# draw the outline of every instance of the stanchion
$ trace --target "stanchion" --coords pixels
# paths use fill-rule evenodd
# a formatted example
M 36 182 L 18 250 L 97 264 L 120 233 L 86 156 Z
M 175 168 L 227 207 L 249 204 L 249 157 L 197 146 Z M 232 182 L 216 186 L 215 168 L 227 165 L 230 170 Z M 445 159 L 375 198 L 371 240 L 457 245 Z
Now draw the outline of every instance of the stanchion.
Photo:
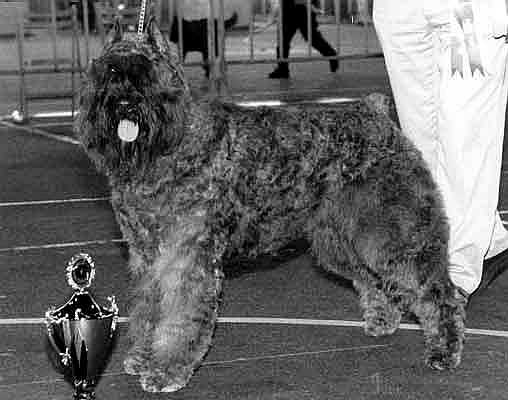
M 225 18 L 224 14 L 225 14 L 224 0 L 219 0 L 218 4 L 219 10 L 219 16 L 217 24 L 218 27 L 217 31 L 217 35 L 215 38 L 216 42 L 214 48 L 217 48 L 218 52 L 217 67 L 217 84 L 218 96 L 223 96 L 227 86 L 226 77 L 225 47 Z M 215 19 L 214 22 L 214 27 L 215 25 Z
M 89 16 L 88 12 L 89 2 L 88 0 L 82 0 L 82 4 L 83 22 L 84 26 L 83 27 L 84 36 L 85 56 L 85 65 L 88 65 L 90 57 L 89 48 Z
M 207 29 L 208 61 L 209 73 L 210 92 L 212 96 L 218 96 L 217 77 L 217 72 L 215 46 L 216 42 L 215 31 L 215 17 L 214 0 L 209 0 L 209 13 L 207 21 Z
M 307 55 L 310 57 L 312 54 L 312 36 L 313 36 L 311 19 L 312 15 L 312 7 L 311 0 L 307 0 L 306 6 L 307 10 L 306 20 L 307 26 L 307 36 L 308 34 L 307 43 Z
M 24 16 L 22 11 L 18 11 L 17 16 L 17 21 L 16 38 L 18 46 L 18 55 L 19 69 L 18 73 L 19 77 L 19 110 L 15 110 L 12 114 L 13 120 L 18 123 L 22 123 L 26 122 L 27 117 L 28 113 L 27 105 L 26 90 L 26 85 L 24 59 L 24 37 L 25 33 Z
M 336 28 L 336 51 L 337 55 L 338 71 L 340 71 L 341 65 L 340 59 L 341 49 L 341 34 L 340 30 L 341 22 L 340 24 L 341 18 L 341 13 L 340 0 L 334 0 L 334 9 Z
M 79 4 L 79 0 L 74 0 L 71 2 L 72 12 L 72 47 L 71 70 L 71 103 L 72 117 L 74 118 L 76 107 L 75 100 L 76 88 L 75 75 L 76 67 L 79 71 L 79 75 L 81 78 L 81 61 L 79 41 L 77 25 L 78 24 L 77 15 L 77 7 Z
M 50 3 L 51 11 L 50 9 L 51 15 L 50 29 L 52 41 L 53 59 L 53 64 L 55 69 L 59 68 L 58 67 L 57 41 L 57 27 L 56 4 L 56 0 L 51 0 Z

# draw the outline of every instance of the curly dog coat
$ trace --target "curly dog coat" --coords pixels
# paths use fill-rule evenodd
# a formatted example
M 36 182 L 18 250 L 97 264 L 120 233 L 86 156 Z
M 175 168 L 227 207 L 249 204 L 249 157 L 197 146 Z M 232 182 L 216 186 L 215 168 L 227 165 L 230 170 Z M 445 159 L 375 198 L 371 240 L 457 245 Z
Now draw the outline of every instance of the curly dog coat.
M 193 101 L 177 60 L 152 21 L 141 39 L 124 37 L 117 23 L 100 57 L 92 63 L 82 92 L 76 128 L 85 150 L 100 171 L 108 176 L 112 192 L 112 203 L 120 228 L 129 245 L 129 267 L 139 283 L 129 325 L 133 344 L 124 364 L 126 372 L 139 375 L 144 390 L 170 392 L 185 386 L 211 345 L 221 289 L 222 265 L 238 257 L 253 257 L 275 251 L 298 238 L 307 238 L 316 261 L 327 270 L 351 279 L 360 296 L 366 333 L 374 336 L 394 333 L 404 312 L 414 312 L 422 326 L 426 343 L 425 360 L 433 369 L 455 368 L 460 362 L 464 336 L 464 305 L 458 300 L 448 274 L 448 227 L 439 193 L 419 153 L 386 114 L 377 95 L 335 108 L 325 107 L 281 109 L 263 108 L 249 109 L 216 101 Z

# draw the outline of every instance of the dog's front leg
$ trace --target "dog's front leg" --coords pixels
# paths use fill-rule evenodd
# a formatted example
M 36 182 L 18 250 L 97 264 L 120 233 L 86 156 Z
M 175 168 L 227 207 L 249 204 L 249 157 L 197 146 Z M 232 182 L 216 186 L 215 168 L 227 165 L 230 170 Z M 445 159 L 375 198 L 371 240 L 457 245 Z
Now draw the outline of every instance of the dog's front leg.
M 149 277 L 145 277 L 139 291 L 138 302 L 131 316 L 131 332 L 147 335 L 141 340 L 134 338 L 138 343 L 143 341 L 147 344 L 144 349 L 134 349 L 125 363 L 126 370 L 136 364 L 143 389 L 150 392 L 173 392 L 185 386 L 209 349 L 215 325 L 222 279 L 222 274 L 212 261 L 186 242 L 186 245 L 169 245 L 167 249 L 163 250 L 149 269 Z

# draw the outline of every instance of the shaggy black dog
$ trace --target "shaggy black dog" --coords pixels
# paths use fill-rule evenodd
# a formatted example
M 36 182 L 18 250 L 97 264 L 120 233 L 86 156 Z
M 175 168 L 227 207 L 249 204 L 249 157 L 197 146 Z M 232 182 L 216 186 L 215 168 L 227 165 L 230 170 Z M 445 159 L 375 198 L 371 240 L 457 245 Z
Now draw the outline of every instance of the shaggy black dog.
M 183 58 L 185 59 L 187 53 L 195 51 L 202 53 L 203 63 L 203 68 L 208 79 L 210 72 L 208 46 L 208 22 L 206 18 L 205 19 L 191 20 L 182 19 L 182 50 Z M 171 27 L 170 40 L 176 44 L 179 44 L 179 29 L 177 17 L 174 17 Z M 236 12 L 232 16 L 224 21 L 224 26 L 225 30 L 230 30 L 237 22 L 238 16 Z M 217 20 L 214 21 L 215 33 L 215 37 L 217 38 Z M 215 42 L 215 53 L 218 57 L 218 51 L 217 40 Z
M 449 230 L 438 190 L 420 154 L 385 113 L 377 96 L 333 108 L 270 109 L 266 108 L 247 109 L 217 101 L 193 101 L 180 66 L 156 27 L 150 22 L 143 40 L 123 36 L 118 23 L 101 56 L 93 62 L 82 94 L 76 128 L 84 148 L 99 169 L 107 175 L 112 189 L 112 204 L 120 227 L 129 245 L 129 266 L 138 285 L 129 325 L 133 343 L 124 365 L 127 373 L 138 374 L 144 390 L 170 392 L 184 387 L 210 347 L 218 310 L 223 264 L 232 264 L 237 257 L 252 257 L 273 252 L 299 237 L 307 239 L 317 262 L 325 269 L 353 280 L 363 308 L 366 334 L 377 335 L 391 334 L 398 326 L 402 313 L 411 311 L 419 318 L 425 337 L 425 362 L 435 369 L 455 368 L 460 362 L 463 345 L 465 312 L 449 277 L 447 247 Z

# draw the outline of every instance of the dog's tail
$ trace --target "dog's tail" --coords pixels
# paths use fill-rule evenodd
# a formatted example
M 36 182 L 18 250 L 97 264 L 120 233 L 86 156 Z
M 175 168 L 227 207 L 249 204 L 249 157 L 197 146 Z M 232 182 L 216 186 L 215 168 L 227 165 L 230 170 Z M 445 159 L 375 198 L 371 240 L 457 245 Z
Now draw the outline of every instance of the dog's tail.
M 228 30 L 232 29 L 237 23 L 238 21 L 238 15 L 236 11 L 235 11 L 230 18 L 226 19 L 224 22 L 225 29 Z
M 374 92 L 364 97 L 364 99 L 368 106 L 373 110 L 389 117 L 400 129 L 400 121 L 399 121 L 395 103 L 393 97 L 385 94 L 377 92 Z

